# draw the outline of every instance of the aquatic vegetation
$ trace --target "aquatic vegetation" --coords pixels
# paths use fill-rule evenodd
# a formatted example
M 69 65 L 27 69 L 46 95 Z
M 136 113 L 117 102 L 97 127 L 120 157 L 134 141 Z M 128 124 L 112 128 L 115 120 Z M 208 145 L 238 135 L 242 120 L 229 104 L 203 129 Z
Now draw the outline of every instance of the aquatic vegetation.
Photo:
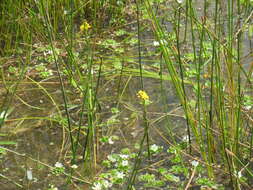
M 253 185 L 252 158 L 253 149 L 252 108 L 253 103 L 252 94 L 252 43 L 253 30 L 252 23 L 252 0 L 225 1 L 159 0 L 128 1 L 120 0 L 81 0 L 51 1 L 47 0 L 35 1 L 11 1 L 4 0 L 0 5 L 1 16 L 0 21 L 0 96 L 0 183 L 7 189 L 31 189 L 39 187 L 47 190 L 66 189 L 125 190 L 144 189 L 222 189 L 251 190 Z

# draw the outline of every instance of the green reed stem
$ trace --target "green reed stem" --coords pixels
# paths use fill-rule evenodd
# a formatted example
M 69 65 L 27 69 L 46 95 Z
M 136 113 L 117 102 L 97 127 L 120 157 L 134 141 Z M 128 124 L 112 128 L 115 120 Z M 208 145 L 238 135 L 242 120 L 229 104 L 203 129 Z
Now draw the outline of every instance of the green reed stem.
M 176 30 L 175 35 L 176 33 L 176 39 L 177 55 L 179 66 L 180 72 L 181 84 L 183 92 L 183 96 L 184 102 L 187 102 L 186 96 L 185 85 L 184 74 L 182 62 L 181 57 L 180 45 L 179 44 L 180 40 L 179 35 L 180 37 L 180 29 L 181 11 L 181 7 L 179 7 L 178 10 L 178 14 L 176 26 Z M 191 135 L 190 127 L 189 124 L 189 120 L 187 110 L 184 111 L 186 111 L 185 115 L 186 117 L 187 131 L 189 147 L 189 152 L 191 155 L 192 150 Z
M 67 101 L 67 97 L 65 91 L 65 89 L 59 66 L 58 61 L 56 57 L 57 56 L 56 53 L 53 43 L 54 39 L 55 39 L 51 24 L 49 15 L 43 1 L 40 2 L 41 8 L 41 12 L 44 18 L 45 23 L 47 27 L 47 31 L 48 33 L 50 46 L 53 53 L 54 64 L 55 64 L 57 71 L 57 73 L 59 80 L 61 88 L 62 96 L 63 98 L 65 111 L 67 118 L 68 127 L 70 139 L 71 145 L 72 157 L 74 157 L 73 154 L 75 152 L 71 126 L 70 115 L 68 109 Z
M 142 139 L 140 143 L 139 151 L 135 159 L 134 165 L 131 173 L 129 178 L 128 179 L 126 186 L 126 190 L 132 190 L 135 182 L 136 176 L 138 172 L 138 170 L 142 160 L 141 159 L 144 147 L 144 141 L 146 140 L 148 141 L 148 121 L 146 117 L 146 106 L 143 100 L 144 112 L 143 111 L 144 122 L 144 126 L 145 124 L 144 133 Z M 149 159 L 150 157 L 150 153 L 148 153 L 149 155 Z M 148 143 L 150 142 L 146 142 Z M 146 144 L 148 145 L 150 144 Z
M 140 16 L 139 1 L 137 0 L 135 0 L 136 8 L 137 19 L 137 23 L 138 41 L 138 57 L 139 65 L 140 75 L 140 79 L 141 89 L 144 90 L 143 75 L 142 62 L 141 55 L 142 57 L 141 50 L 141 39 L 140 30 L 141 32 L 140 25 Z M 148 127 L 149 127 L 146 114 L 147 114 L 146 107 L 145 103 L 144 105 L 143 103 L 143 112 L 144 126 L 144 130 L 145 130 L 147 134 L 146 139 L 148 155 L 149 160 L 150 158 L 150 153 L 149 136 L 149 131 Z
M 142 65 L 141 50 L 141 43 L 140 28 L 140 13 L 139 4 L 138 0 L 135 0 L 136 9 L 137 21 L 137 26 L 138 42 L 138 60 L 139 64 L 140 76 L 140 81 L 141 89 L 144 90 L 143 77 Z

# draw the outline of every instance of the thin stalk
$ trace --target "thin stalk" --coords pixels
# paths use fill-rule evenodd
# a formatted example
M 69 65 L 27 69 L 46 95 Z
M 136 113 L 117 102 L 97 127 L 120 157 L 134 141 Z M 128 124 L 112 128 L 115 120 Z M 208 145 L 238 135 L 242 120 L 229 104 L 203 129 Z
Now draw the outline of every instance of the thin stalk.
M 124 60 L 123 58 L 121 65 L 120 74 L 118 82 L 117 91 L 117 101 L 118 99 L 117 103 L 117 107 L 119 107 L 119 105 L 121 98 L 122 93 L 121 90 L 121 85 L 124 69 Z
M 141 32 L 140 25 L 140 14 L 139 1 L 137 0 L 135 0 L 136 7 L 137 23 L 138 41 L 138 58 L 140 74 L 140 80 L 141 90 L 144 90 L 143 75 L 142 63 L 141 54 L 141 39 L 140 30 Z M 149 132 L 147 120 L 146 115 L 146 108 L 144 103 L 143 106 L 143 117 L 145 125 L 144 124 L 145 129 L 143 129 L 147 131 L 146 141 L 147 145 L 148 157 L 150 160 L 150 153 L 149 136 Z
M 78 127 L 77 135 L 74 147 L 73 159 L 71 160 L 73 160 L 73 164 L 75 164 L 76 160 L 76 154 L 79 141 L 81 130 L 82 123 L 84 114 L 85 107 L 86 95 L 87 89 L 84 93 L 83 91 L 83 99 L 82 103 L 81 110 L 79 118 Z
M 90 52 L 90 56 L 88 56 L 88 82 L 86 87 L 87 91 L 87 110 L 88 125 L 86 137 L 84 142 L 83 159 L 86 161 L 91 159 L 93 155 L 93 160 L 94 167 L 96 170 L 97 164 L 97 151 L 96 132 L 96 127 L 94 123 L 95 119 L 95 114 L 94 114 L 96 106 L 95 105 L 95 93 L 93 89 L 93 67 L 92 69 L 93 61 L 93 56 L 92 52 Z M 92 156 L 91 154 L 92 152 L 93 154 Z
M 218 125 L 220 129 L 222 136 L 222 152 L 224 156 L 224 159 L 227 164 L 228 169 L 231 182 L 233 183 L 233 173 L 232 168 L 229 157 L 226 150 L 228 146 L 229 142 L 228 137 L 229 139 L 228 130 L 228 126 L 226 110 L 224 100 L 225 100 L 223 86 L 224 86 L 224 82 L 222 80 L 222 72 L 221 59 L 218 59 L 222 57 L 221 53 L 222 49 L 221 47 L 221 43 L 217 43 L 215 42 L 215 46 L 214 46 L 217 51 L 214 51 L 214 65 L 215 73 L 214 75 L 216 79 L 215 82 L 214 88 L 217 99 L 217 107 L 216 109 L 218 113 L 217 114 Z M 217 26 L 222 26 L 221 19 L 222 14 L 218 14 L 218 5 L 222 3 L 221 1 L 217 0 L 216 0 L 215 11 L 216 11 L 215 15 L 218 22 L 216 26 L 218 34 L 218 39 L 221 39 L 222 34 L 221 27 L 218 28 Z M 216 39 L 213 39 L 213 41 L 216 41 Z
M 236 138 L 236 127 L 237 129 L 236 118 L 237 113 L 236 108 L 236 101 L 237 103 L 236 96 L 235 83 L 234 78 L 235 68 L 234 64 L 233 41 L 233 35 L 234 31 L 233 27 L 234 21 L 234 1 L 232 0 L 228 0 L 228 26 L 228 48 L 227 57 L 228 77 L 228 86 L 230 94 L 229 107 L 230 105 L 229 118 L 230 132 L 230 136 L 229 140 L 231 137 L 234 141 Z M 235 161 L 233 155 L 231 158 L 231 163 L 233 171 L 233 174 L 237 172 L 237 165 Z M 235 189 L 239 189 L 239 182 L 237 178 L 234 178 L 233 183 L 234 181 L 233 185 Z M 231 144 L 230 146 L 230 150 L 233 150 L 233 146 Z
M 151 19 L 154 31 L 154 33 L 160 44 L 161 50 L 163 54 L 163 58 L 165 62 L 165 65 L 170 75 L 171 80 L 176 90 L 176 92 L 180 101 L 180 102 L 183 107 L 185 115 L 187 112 L 189 120 L 189 125 L 191 128 L 193 133 L 196 138 L 197 144 L 201 145 L 201 140 L 199 135 L 194 117 L 194 115 L 189 104 L 190 103 L 185 102 L 184 99 L 184 95 L 181 83 L 181 80 L 179 75 L 174 65 L 174 61 L 172 61 L 171 56 L 171 52 L 175 51 L 175 50 L 174 46 L 169 46 L 170 42 L 168 45 L 164 44 L 164 40 L 167 39 L 164 32 L 161 27 L 160 24 L 157 19 L 148 0 L 145 0 L 144 3 L 145 3 L 145 7 Z M 201 154 L 205 154 L 201 148 Z
M 189 12 L 188 14 L 189 8 L 189 0 L 186 0 L 185 5 L 186 3 L 185 14 L 185 23 L 184 36 L 184 40 L 182 41 L 186 42 L 187 34 L 188 30 L 187 32 L 188 28 L 188 18 Z
M 208 135 L 207 133 L 207 138 L 209 138 L 209 128 L 212 129 L 213 129 L 213 113 L 214 91 L 214 68 L 217 54 L 216 49 L 217 46 L 216 43 L 218 41 L 214 40 L 212 42 L 212 55 L 211 68 L 210 75 L 211 75 L 210 79 L 211 83 L 210 88 L 210 94 L 209 111 L 209 125 L 210 125 L 208 129 L 207 128 Z M 214 28 L 214 32 L 217 33 L 217 29 L 218 5 L 218 0 L 215 0 L 215 7 Z M 208 141 L 209 143 L 209 140 Z
M 135 159 L 134 165 L 132 171 L 132 173 L 131 173 L 129 178 L 128 179 L 127 183 L 126 190 L 132 190 L 133 188 L 133 186 L 135 182 L 136 176 L 138 172 L 139 167 L 141 163 L 141 157 L 143 152 L 144 146 L 144 142 L 147 138 L 148 134 L 148 126 L 146 126 L 144 130 L 144 134 L 140 143 L 140 146 L 139 151 Z M 143 113 L 145 118 L 144 118 L 145 125 L 148 125 L 148 121 L 146 117 L 145 117 L 146 115 L 146 108 L 145 103 L 144 106 L 144 113 Z M 142 102 L 144 103 L 144 101 Z
M 167 99 L 167 95 L 165 91 L 164 83 L 162 82 L 166 79 L 163 76 L 163 62 L 162 55 L 161 53 L 160 60 L 160 72 L 159 70 L 160 78 L 160 89 L 163 102 L 163 109 L 165 113 L 168 111 L 168 108 L 167 103 L 168 105 Z M 172 140 L 173 143 L 176 144 L 175 138 L 172 131 L 169 116 L 167 116 L 165 117 L 166 123 L 166 129 L 168 129 L 168 131 L 169 135 Z
M 176 41 L 177 51 L 178 55 L 177 55 L 180 71 L 181 84 L 183 92 L 183 96 L 184 102 L 187 102 L 186 96 L 184 76 L 183 65 L 182 66 L 181 54 L 179 42 L 180 42 L 179 35 L 180 37 L 180 27 L 181 11 L 181 7 L 179 7 L 178 12 L 178 16 L 176 26 Z M 189 123 L 189 120 L 187 110 L 186 111 L 186 115 L 185 113 L 186 118 L 187 130 L 188 139 L 189 147 L 189 152 L 191 155 L 192 151 L 191 134 Z
M 59 66 L 56 56 L 57 56 L 56 53 L 53 43 L 54 39 L 54 35 L 52 29 L 52 27 L 48 13 L 46 10 L 44 3 L 44 1 L 42 1 L 40 2 L 42 14 L 44 18 L 46 26 L 47 26 L 47 30 L 49 38 L 50 46 L 53 53 L 53 58 L 57 71 L 57 73 L 59 80 L 61 88 L 62 95 L 64 103 L 65 112 L 67 116 L 67 120 L 69 133 L 71 145 L 71 148 L 72 156 L 75 151 L 74 147 L 74 143 L 73 139 L 71 126 L 70 115 L 68 109 L 67 101 L 67 97 L 65 93 L 65 89 Z
M 238 158 L 240 157 L 239 146 L 239 142 L 240 136 L 242 132 L 241 127 L 241 106 L 242 102 L 241 93 L 241 71 L 240 66 L 239 67 L 238 65 L 237 72 L 238 72 L 237 77 L 237 101 L 236 122 L 236 130 L 235 139 L 234 150 L 235 154 Z M 238 34 L 237 41 L 237 63 L 240 65 L 241 59 L 240 57 L 241 53 L 241 41 L 242 31 L 240 30 Z M 240 4 L 240 0 L 237 0 L 237 11 L 238 17 L 239 15 L 238 22 L 239 28 L 241 28 L 241 13 Z M 240 189 L 240 185 L 238 179 L 237 182 L 237 188 Z M 238 167 L 238 163 L 236 163 L 236 167 Z M 239 171 L 237 169 L 237 176 Z
M 137 21 L 137 25 L 138 41 L 138 60 L 139 64 L 140 76 L 140 80 L 141 90 L 144 90 L 143 77 L 142 65 L 141 50 L 141 43 L 140 28 L 140 13 L 139 4 L 138 0 L 135 0 L 136 8 Z

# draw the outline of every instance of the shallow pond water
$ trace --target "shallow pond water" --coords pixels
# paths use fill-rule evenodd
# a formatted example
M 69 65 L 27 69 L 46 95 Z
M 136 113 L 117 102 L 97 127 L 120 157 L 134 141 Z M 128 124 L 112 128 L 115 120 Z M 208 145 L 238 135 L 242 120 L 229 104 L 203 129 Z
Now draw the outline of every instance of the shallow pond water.
M 70 140 L 67 132 L 66 121 L 61 118 L 65 116 L 63 101 L 59 83 L 57 81 L 55 76 L 51 79 L 40 83 L 31 80 L 27 78 L 20 82 L 16 95 L 13 100 L 7 119 L 4 125 L 1 129 L 1 134 L 5 134 L 5 136 L 0 136 L 0 141 L 6 141 L 15 142 L 17 145 L 6 145 L 7 150 L 0 154 L 0 174 L 6 177 L 0 177 L 0 190 L 14 190 L 18 189 L 35 190 L 45 190 L 49 189 L 51 184 L 57 186 L 59 190 L 89 189 L 90 178 L 86 171 L 82 169 L 83 163 L 80 149 L 78 153 L 79 157 L 77 162 L 78 170 L 73 176 L 77 178 L 73 183 L 69 183 L 66 179 L 66 175 L 57 176 L 52 174 L 52 168 L 58 162 L 64 165 L 66 173 L 71 173 L 70 154 Z M 99 156 L 97 170 L 92 173 L 103 172 L 102 161 L 106 159 L 108 154 L 117 152 L 126 147 L 135 150 L 135 143 L 139 142 L 143 135 L 142 106 L 137 98 L 136 94 L 141 88 L 140 79 L 128 71 L 124 71 L 120 88 L 118 88 L 118 82 L 115 76 L 119 74 L 119 70 L 114 71 L 109 71 L 101 77 L 101 83 L 98 92 L 98 98 L 101 103 L 101 108 L 97 115 L 98 120 L 97 124 L 106 127 L 101 129 L 101 134 L 117 135 L 120 139 L 112 145 L 105 145 L 101 144 L 98 148 Z M 144 77 L 144 88 L 150 97 L 152 104 L 147 107 L 147 114 L 151 128 L 150 133 L 151 143 L 155 143 L 163 146 L 165 151 L 169 146 L 166 140 L 170 139 L 168 131 L 174 134 L 175 140 L 180 143 L 187 134 L 187 129 L 182 107 L 179 103 L 176 93 L 171 81 L 165 80 L 161 83 L 159 72 L 160 56 L 156 54 L 157 48 L 153 46 L 154 38 L 149 30 L 141 36 L 142 43 L 145 44 L 142 48 L 144 54 L 142 58 L 145 67 L 153 73 L 152 77 Z M 78 123 L 78 118 L 81 107 L 81 98 L 79 93 L 65 80 L 66 89 L 68 98 L 69 110 L 72 119 L 71 121 L 76 130 Z M 245 69 L 247 70 L 252 68 L 252 40 L 245 34 L 243 42 L 243 58 Z M 129 56 L 134 63 L 133 68 L 138 71 L 136 66 L 138 61 L 137 54 L 137 48 L 135 47 L 129 52 Z M 115 69 L 113 66 L 116 59 L 122 59 L 112 55 L 111 58 L 105 58 L 105 61 L 109 68 Z M 114 115 L 111 109 L 117 107 L 121 113 L 115 118 L 119 121 L 115 123 L 110 123 Z M 203 9 L 201 1 L 195 1 L 196 4 L 201 5 L 198 10 L 200 15 Z M 172 30 L 171 22 L 165 22 L 168 31 Z M 4 88 L 1 84 L 0 93 L 5 97 Z M 120 102 L 116 102 L 119 95 L 124 89 L 124 92 L 120 99 Z M 144 188 L 140 182 L 137 186 L 141 189 L 153 189 L 151 188 Z M 192 88 L 188 88 L 186 93 L 192 93 Z M 32 172 L 32 179 L 28 179 L 29 172 Z M 168 161 L 164 165 L 168 167 L 172 164 Z M 194 186 L 190 189 L 200 189 L 200 186 Z M 213 9 L 212 2 L 209 9 Z M 161 157 L 157 158 L 165 157 L 161 152 Z M 148 164 L 148 160 L 142 163 Z M 128 66 L 133 63 L 129 62 Z

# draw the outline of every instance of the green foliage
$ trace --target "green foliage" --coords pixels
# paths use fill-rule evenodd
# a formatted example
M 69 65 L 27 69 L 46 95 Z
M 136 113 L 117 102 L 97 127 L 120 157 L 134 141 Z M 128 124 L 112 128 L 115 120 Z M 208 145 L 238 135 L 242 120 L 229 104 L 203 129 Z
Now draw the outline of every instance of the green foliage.
M 201 186 L 215 189 L 220 188 L 215 181 L 216 173 L 222 173 L 212 166 L 220 165 L 224 166 L 224 173 L 230 172 L 233 188 L 238 190 L 240 185 L 250 186 L 250 177 L 237 170 L 250 171 L 250 164 L 243 162 L 250 160 L 252 141 L 250 124 L 253 101 L 251 84 L 252 68 L 244 67 L 244 61 L 249 59 L 243 56 L 251 53 L 243 42 L 253 37 L 253 27 L 251 22 L 253 0 L 229 1 L 203 1 L 199 3 L 192 1 L 176 1 L 154 0 L 135 1 L 115 0 L 89 1 L 85 0 L 61 1 L 23 1 L 3 0 L 0 5 L 1 16 L 0 21 L 1 86 L 0 93 L 3 98 L 0 109 L 0 128 L 6 120 L 6 129 L 12 128 L 19 129 L 20 125 L 35 126 L 47 126 L 50 122 L 50 131 L 62 126 L 62 138 L 61 154 L 65 153 L 72 164 L 82 157 L 85 173 L 81 169 L 82 178 L 95 176 L 91 185 L 93 190 L 120 189 L 127 183 L 132 171 L 138 177 L 135 186 L 142 185 L 148 188 L 163 188 L 170 183 L 179 188 L 184 187 L 192 169 L 196 172 L 193 182 Z M 56 163 L 51 172 L 60 178 L 66 171 L 62 164 Z M 0 145 L 16 145 L 16 141 L 1 135 Z M 196 155 L 203 165 L 189 161 L 187 154 Z M 166 133 L 163 127 L 168 126 L 168 120 L 174 120 L 170 135 Z M 138 90 L 150 92 L 151 101 L 148 94 L 140 96 L 138 102 L 135 94 Z M 8 156 L 5 149 L 0 148 L 0 158 Z M 41 172 L 45 170 L 46 166 L 40 163 L 37 168 Z M 159 145 L 162 141 L 168 147 L 167 152 Z M 75 175 L 74 164 L 68 179 Z M 142 133 L 144 138 L 142 144 L 137 137 Z M 55 185 L 50 185 L 49 190 L 57 189 Z M 132 147 L 119 150 L 122 146 Z M 16 112 L 10 112 L 12 106 Z M 161 103 L 162 96 L 166 100 Z M 171 103 L 170 91 L 173 98 Z M 101 166 L 102 170 L 96 173 Z M 44 123 L 45 117 L 48 123 Z
M 208 187 L 218 189 L 216 187 L 216 183 L 211 180 L 207 178 L 198 178 L 196 181 L 197 184 L 203 186 L 207 186 Z
M 149 174 L 148 173 L 138 176 L 138 180 L 142 182 L 144 182 L 144 187 L 160 187 L 165 185 L 164 181 L 160 180 L 157 180 L 154 174 Z
M 64 173 L 65 172 L 65 168 L 61 163 L 57 162 L 56 163 L 54 168 L 53 168 L 51 172 L 53 172 L 51 173 L 55 175 L 58 176 Z

